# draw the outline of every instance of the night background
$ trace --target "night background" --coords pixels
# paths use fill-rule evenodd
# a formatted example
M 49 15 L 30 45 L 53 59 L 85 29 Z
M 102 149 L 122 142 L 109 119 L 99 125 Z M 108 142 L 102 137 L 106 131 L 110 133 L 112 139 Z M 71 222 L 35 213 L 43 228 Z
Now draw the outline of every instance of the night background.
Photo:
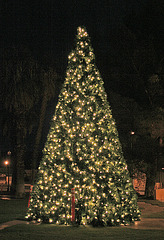
M 3 165 L 2 160 L 10 149 L 11 159 L 22 158 L 26 169 L 31 169 L 33 165 L 34 149 L 36 145 L 38 149 L 36 166 L 40 161 L 47 134 L 49 130 L 51 117 L 54 113 L 59 94 L 64 81 L 68 55 L 74 45 L 75 34 L 78 26 L 85 26 L 90 37 L 96 58 L 97 66 L 101 74 L 110 105 L 116 122 L 125 157 L 132 175 L 134 167 L 147 174 L 147 179 L 152 179 L 149 185 L 153 185 L 159 171 L 163 168 L 164 110 L 164 6 L 163 0 L 136 0 L 66 1 L 45 0 L 45 1 L 6 0 L 0 2 L 0 18 L 1 30 L 0 47 L 1 55 L 0 59 L 2 67 L 0 71 L 1 79 L 0 95 L 1 99 L 0 134 L 0 143 L 1 165 Z M 39 122 L 42 117 L 43 122 L 40 140 L 36 144 L 36 138 Z M 17 81 L 12 76 L 18 72 L 12 69 L 19 69 L 24 75 Z M 52 78 L 48 80 L 49 85 L 43 81 L 47 73 Z M 45 100 L 45 115 L 41 117 L 42 107 Z M 48 98 L 44 100 L 44 92 Z M 27 76 L 32 76 L 30 82 Z M 21 156 L 17 157 L 18 151 Z M 18 145 L 18 134 L 20 142 Z

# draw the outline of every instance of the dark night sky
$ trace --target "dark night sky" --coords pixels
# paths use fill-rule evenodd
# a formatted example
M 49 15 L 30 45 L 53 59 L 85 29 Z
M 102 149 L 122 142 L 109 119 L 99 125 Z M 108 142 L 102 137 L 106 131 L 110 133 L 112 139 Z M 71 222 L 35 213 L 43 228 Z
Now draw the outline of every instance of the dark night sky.
M 137 11 L 138 9 L 142 8 L 143 1 L 125 0 L 96 0 L 92 1 L 86 0 L 81 1 L 77 0 L 68 1 L 66 0 L 32 0 L 34 1 L 28 0 L 8 0 L 4 1 L 1 1 L 1 9 L 2 13 L 1 16 L 2 31 L 1 46 L 22 44 L 28 46 L 35 54 L 40 55 L 47 53 L 50 53 L 55 56 L 66 53 L 66 56 L 72 47 L 73 41 L 76 31 L 77 26 L 81 25 L 85 25 L 91 37 L 94 49 L 102 53 L 108 51 L 109 30 L 112 25 L 116 25 L 121 22 L 121 19 L 124 15 L 133 10 Z
M 12 46 L 18 46 L 22 45 L 29 48 L 33 55 L 39 58 L 46 54 L 50 55 L 56 59 L 59 58 L 60 67 L 65 73 L 65 69 L 68 55 L 73 46 L 76 30 L 79 25 L 85 25 L 91 38 L 91 40 L 96 56 L 100 56 L 101 61 L 102 61 L 100 65 L 106 65 L 105 60 L 103 61 L 110 51 L 109 38 L 110 40 L 110 29 L 117 26 L 122 23 L 124 16 L 132 12 L 140 11 L 147 0 L 96 0 L 92 1 L 88 0 L 73 0 L 71 1 L 65 0 L 1 0 L 0 5 L 1 12 L 0 15 L 1 33 L 0 44 L 1 48 Z M 98 65 L 100 72 L 101 70 Z

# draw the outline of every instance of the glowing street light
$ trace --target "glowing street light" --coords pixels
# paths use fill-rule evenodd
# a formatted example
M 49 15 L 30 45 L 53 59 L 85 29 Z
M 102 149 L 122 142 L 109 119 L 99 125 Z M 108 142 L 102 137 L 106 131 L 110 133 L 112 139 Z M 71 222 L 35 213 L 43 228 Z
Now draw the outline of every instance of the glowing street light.
M 8 174 L 8 182 L 7 186 L 8 184 L 7 191 L 9 191 L 9 179 L 10 171 L 9 167 L 10 163 L 8 160 L 5 160 L 4 163 L 6 166 L 6 177 Z
M 9 161 L 7 160 L 3 163 L 7 166 L 9 165 Z
M 135 133 L 136 132 L 132 131 L 130 133 L 130 144 L 131 156 L 132 160 L 133 158 L 133 135 L 135 135 Z

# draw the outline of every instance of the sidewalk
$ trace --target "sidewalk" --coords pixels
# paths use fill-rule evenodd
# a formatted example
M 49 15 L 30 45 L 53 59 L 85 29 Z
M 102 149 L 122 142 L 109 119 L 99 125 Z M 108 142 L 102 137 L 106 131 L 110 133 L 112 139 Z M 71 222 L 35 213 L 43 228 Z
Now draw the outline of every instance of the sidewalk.
M 4 229 L 5 228 L 13 226 L 19 224 L 29 224 L 29 222 L 18 220 L 12 220 L 14 221 L 10 221 L 5 223 L 0 224 L 0 230 Z
M 125 227 L 133 229 L 143 229 L 147 230 L 145 229 L 150 230 L 150 229 L 153 230 L 164 230 L 164 219 L 156 218 L 141 218 L 141 221 L 139 221 L 135 222 L 135 224 L 127 226 L 123 226 L 125 229 Z

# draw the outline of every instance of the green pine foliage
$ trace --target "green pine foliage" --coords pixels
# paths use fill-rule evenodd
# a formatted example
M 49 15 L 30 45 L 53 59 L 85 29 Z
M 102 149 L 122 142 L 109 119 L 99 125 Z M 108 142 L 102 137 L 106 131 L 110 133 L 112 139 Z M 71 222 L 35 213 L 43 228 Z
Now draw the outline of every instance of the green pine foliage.
M 122 149 L 119 139 L 117 130 L 107 98 L 101 76 L 95 64 L 95 58 L 89 37 L 84 27 L 79 27 L 77 31 L 76 42 L 75 48 L 68 57 L 68 67 L 66 73 L 66 77 L 63 88 L 59 96 L 59 99 L 43 152 L 43 158 L 39 167 L 38 177 L 33 189 L 31 196 L 30 205 L 26 218 L 29 220 L 35 220 L 39 222 L 46 222 L 60 224 L 71 224 L 71 189 L 75 187 L 75 220 L 77 224 L 110 225 L 128 224 L 140 219 L 140 212 L 137 205 L 137 197 L 133 188 L 129 175 L 126 162 L 123 156 Z

